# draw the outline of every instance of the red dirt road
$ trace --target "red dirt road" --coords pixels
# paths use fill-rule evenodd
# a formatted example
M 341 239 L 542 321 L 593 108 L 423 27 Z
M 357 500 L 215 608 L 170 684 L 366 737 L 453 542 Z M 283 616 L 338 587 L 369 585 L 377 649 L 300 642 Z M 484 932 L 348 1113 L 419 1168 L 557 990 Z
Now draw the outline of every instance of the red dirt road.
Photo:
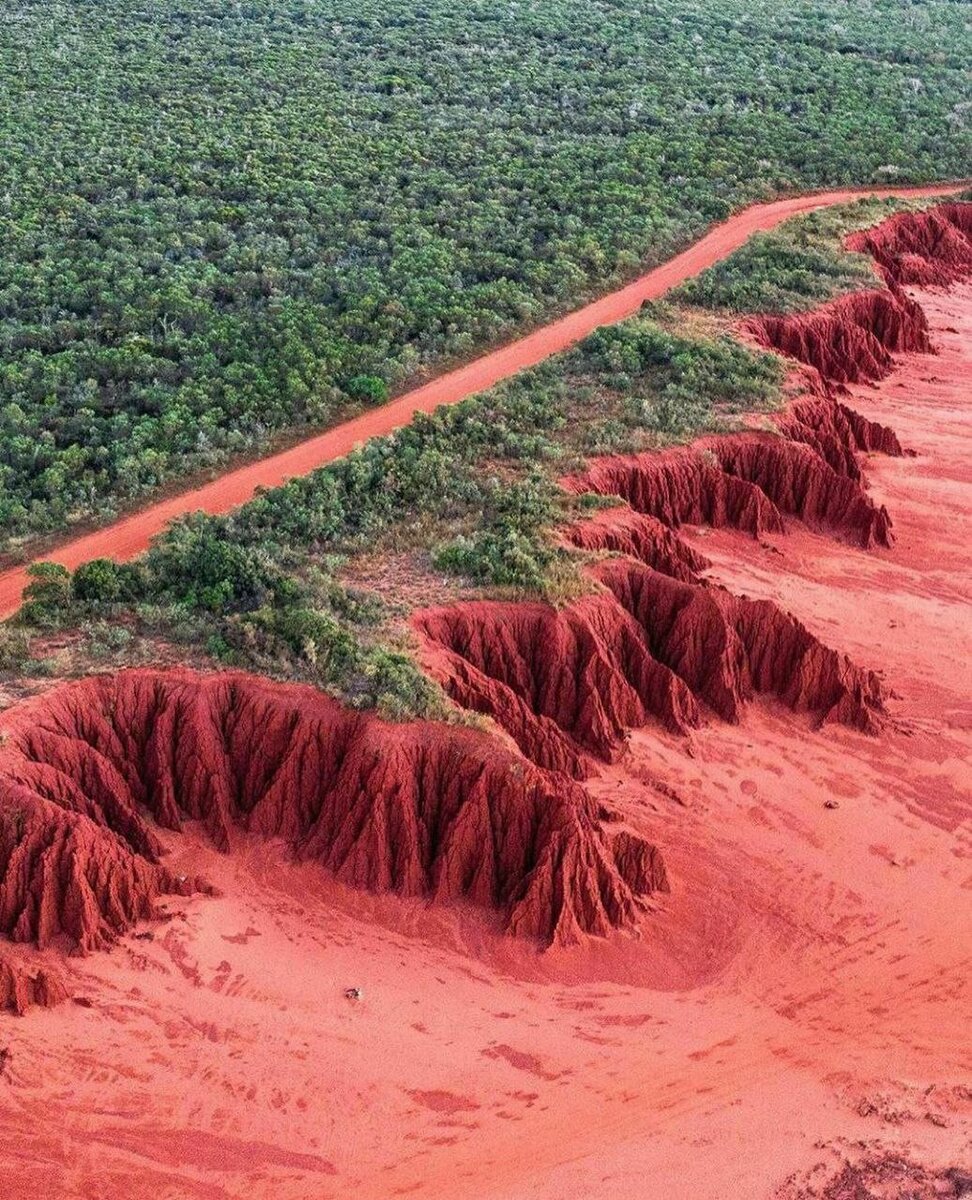
M 223 513 L 248 501 L 257 488 L 278 486 L 293 477 L 303 475 L 344 455 L 369 438 L 386 434 L 409 423 L 416 412 L 428 413 L 442 405 L 456 403 L 569 347 L 599 326 L 620 321 L 636 313 L 644 301 L 654 299 L 728 255 L 757 231 L 769 230 L 793 215 L 865 197 L 927 197 L 952 194 L 959 185 L 940 184 L 921 187 L 846 189 L 784 199 L 746 208 L 711 230 L 687 250 L 624 287 L 572 313 L 405 394 L 395 400 L 284 451 L 225 474 L 207 484 L 145 508 L 106 527 L 63 544 L 42 557 L 72 569 L 86 561 L 104 556 L 123 562 L 145 551 L 152 539 L 174 519 L 189 512 Z M 0 620 L 9 616 L 18 608 L 27 577 L 24 566 L 0 572 Z

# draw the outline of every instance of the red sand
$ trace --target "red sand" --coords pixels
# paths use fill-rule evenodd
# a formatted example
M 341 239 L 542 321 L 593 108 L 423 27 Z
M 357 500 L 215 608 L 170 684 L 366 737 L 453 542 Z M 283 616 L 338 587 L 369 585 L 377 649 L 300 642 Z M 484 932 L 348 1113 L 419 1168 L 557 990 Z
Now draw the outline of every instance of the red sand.
M 747 208 L 714 228 L 690 248 L 626 286 L 566 316 L 407 393 L 388 404 L 275 455 L 227 473 L 205 485 L 157 503 L 111 525 L 67 542 L 43 557 L 71 568 L 101 556 L 125 561 L 146 550 L 152 538 L 178 516 L 195 510 L 221 514 L 247 501 L 258 488 L 273 487 L 339 458 L 368 438 L 389 433 L 410 421 L 416 412 L 430 412 L 444 404 L 451 404 L 482 390 L 570 346 L 601 325 L 617 322 L 636 313 L 645 300 L 656 298 L 740 247 L 754 232 L 771 229 L 793 215 L 867 196 L 929 197 L 954 192 L 956 184 L 918 187 L 847 189 L 789 198 Z M 0 571 L 0 619 L 11 615 L 18 607 L 27 578 L 23 567 Z
M 613 764 L 602 761 L 583 787 L 663 852 L 672 893 L 655 895 L 642 931 L 543 952 L 500 933 L 481 912 L 347 890 L 314 861 L 293 864 L 289 847 L 228 824 L 229 856 L 212 849 L 212 829 L 170 836 L 169 873 L 210 879 L 221 895 L 165 898 L 172 919 L 125 936 L 115 950 L 65 962 L 59 950 L 10 949 L 11 958 L 60 972 L 75 1003 L 2 1020 L 0 1171 L 8 1197 L 365 1198 L 581 1198 L 769 1198 L 791 1176 L 820 1164 L 826 1175 L 862 1157 L 900 1153 L 935 1168 L 968 1165 L 972 1112 L 969 1024 L 970 832 L 972 499 L 967 382 L 972 372 L 972 286 L 919 296 L 939 355 L 909 354 L 879 386 L 854 388 L 843 415 L 855 437 L 882 442 L 865 464 L 870 509 L 893 514 L 895 543 L 865 549 L 799 523 L 796 491 L 773 497 L 786 533 L 763 521 L 750 529 L 699 527 L 683 512 L 678 536 L 696 553 L 661 544 L 688 587 L 701 572 L 732 596 L 779 604 L 823 644 L 882 677 L 888 722 L 876 738 L 833 723 L 822 736 L 772 697 L 746 704 L 734 725 L 710 716 L 699 729 L 668 733 L 657 720 L 629 735 L 629 753 Z M 803 410 L 798 431 L 851 480 L 833 418 Z M 848 411 L 894 429 L 911 458 Z M 623 536 L 646 534 L 632 517 Z

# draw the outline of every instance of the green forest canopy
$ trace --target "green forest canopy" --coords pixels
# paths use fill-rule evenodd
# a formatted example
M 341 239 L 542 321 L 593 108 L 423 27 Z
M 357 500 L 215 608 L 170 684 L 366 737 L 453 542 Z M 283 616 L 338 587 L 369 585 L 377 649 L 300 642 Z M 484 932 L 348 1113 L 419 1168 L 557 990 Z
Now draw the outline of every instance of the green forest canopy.
M 967 67 L 972 55 L 969 6 L 947 0 L 653 0 L 470 0 L 151 0 L 10 0 L 0 28 L 0 549 L 81 519 L 109 517 L 124 502 L 177 475 L 265 445 L 274 431 L 326 424 L 437 364 L 555 312 L 662 258 L 739 204 L 788 189 L 962 176 L 972 160 Z

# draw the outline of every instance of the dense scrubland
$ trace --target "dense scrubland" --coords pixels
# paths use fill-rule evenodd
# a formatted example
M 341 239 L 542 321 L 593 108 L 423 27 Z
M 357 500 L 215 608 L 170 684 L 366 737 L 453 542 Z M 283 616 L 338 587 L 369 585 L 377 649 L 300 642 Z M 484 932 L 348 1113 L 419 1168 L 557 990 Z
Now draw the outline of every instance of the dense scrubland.
M 38 564 L 21 618 L 30 625 L 67 627 L 86 619 L 116 620 L 123 612 L 175 639 L 202 646 L 223 661 L 313 680 L 362 705 L 425 712 L 438 703 L 437 693 L 418 674 L 409 657 L 386 645 L 387 628 L 395 613 L 395 598 L 341 583 L 354 561 L 375 555 L 404 557 L 412 581 L 451 575 L 477 585 L 559 598 L 579 588 L 575 556 L 554 544 L 550 531 L 575 508 L 598 502 L 592 497 L 570 498 L 555 480 L 589 453 L 656 446 L 706 429 L 726 427 L 742 411 L 776 406 L 782 394 L 783 366 L 775 356 L 751 351 L 711 324 L 665 305 L 627 322 L 598 330 L 579 346 L 480 395 L 422 417 L 389 437 L 373 439 L 345 458 L 259 497 L 223 518 L 196 514 L 174 524 L 142 559 L 122 565 L 99 559 L 70 573 L 55 564 Z M 14 631 L 8 634 L 8 655 L 27 642 Z M 105 625 L 94 636 L 118 641 Z M 115 649 L 128 648 L 124 632 Z
M 791 189 L 850 183 L 917 181 L 963 174 L 972 158 L 966 71 L 972 40 L 966 6 L 941 0 L 773 4 L 742 0 L 498 3 L 291 1 L 166 0 L 136 8 L 120 0 L 25 1 L 7 5 L 0 27 L 0 218 L 0 550 L 80 520 L 100 518 L 176 476 L 264 447 L 278 433 L 325 425 L 446 361 L 549 315 L 657 261 L 743 202 Z M 692 293 L 696 302 L 753 306 L 747 291 L 720 298 L 721 276 Z M 797 252 L 784 292 L 810 298 L 793 276 L 808 269 Z M 647 425 L 682 420 L 653 411 Z M 479 550 L 454 551 L 471 568 Z
M 609 501 L 590 493 L 568 494 L 557 481 L 593 456 L 663 447 L 737 426 L 740 414 L 776 410 L 787 393 L 785 361 L 741 344 L 719 314 L 669 301 L 646 306 L 636 318 L 597 330 L 577 346 L 480 395 L 416 418 L 412 424 L 218 518 L 196 514 L 174 524 L 143 558 L 130 563 L 89 562 L 72 574 L 52 563 L 37 565 L 18 626 L 9 626 L 0 645 L 0 669 L 30 670 L 48 631 L 81 630 L 80 662 L 148 662 L 157 652 L 157 638 L 181 646 L 177 655 L 203 654 L 224 663 L 315 683 L 357 705 L 399 715 L 444 713 L 443 696 L 414 665 L 405 618 L 411 608 L 431 598 L 477 593 L 567 599 L 591 585 L 579 568 L 582 557 L 555 537 L 556 526 Z M 899 205 L 867 203 L 843 206 L 829 214 L 803 216 L 781 227 L 779 256 L 764 252 L 764 238 L 740 251 L 727 277 L 751 292 L 793 280 L 790 246 L 802 247 L 801 289 L 819 299 L 831 298 L 860 283 L 860 256 L 840 249 L 840 234 L 880 218 Z M 40 664 L 58 673 L 73 660 Z

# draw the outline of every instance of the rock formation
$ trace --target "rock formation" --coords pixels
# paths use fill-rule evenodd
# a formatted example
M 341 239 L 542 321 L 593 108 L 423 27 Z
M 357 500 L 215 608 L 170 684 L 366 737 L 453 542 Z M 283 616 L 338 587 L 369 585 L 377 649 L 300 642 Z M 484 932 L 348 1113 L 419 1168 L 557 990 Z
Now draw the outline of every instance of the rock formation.
M 972 203 L 955 202 L 939 205 L 922 211 L 897 214 L 876 227 L 858 232 L 847 238 L 846 246 L 853 251 L 868 254 L 874 258 L 882 275 L 889 284 L 921 286 L 947 286 L 972 274 Z
M 344 707 L 310 688 L 274 684 L 241 674 L 206 676 L 184 671 L 130 671 L 67 685 L 0 717 L 0 931 L 12 940 L 44 946 L 57 942 L 79 952 L 105 947 L 138 920 L 155 915 L 160 894 L 197 890 L 205 884 L 175 876 L 165 865 L 159 830 L 178 831 L 186 820 L 197 821 L 218 849 L 229 850 L 235 829 L 283 840 L 297 859 L 318 862 L 350 887 L 474 904 L 499 911 L 508 931 L 546 941 L 564 941 L 630 924 L 647 894 L 666 885 L 657 851 L 630 831 L 611 828 L 611 818 L 578 785 L 535 767 L 484 734 L 423 721 L 396 726 Z
M 591 572 L 604 589 L 563 609 L 540 603 L 477 602 L 445 606 L 418 614 L 414 621 L 422 637 L 438 649 L 437 674 L 449 694 L 459 705 L 492 717 L 531 760 L 580 779 L 591 770 L 590 757 L 612 762 L 625 750 L 627 730 L 655 721 L 670 731 L 683 733 L 699 724 L 704 707 L 728 721 L 738 721 L 744 704 L 760 694 L 774 697 L 793 710 L 869 732 L 877 730 L 884 708 L 878 679 L 822 644 L 799 622 L 770 602 L 745 600 L 702 583 L 677 579 L 623 556 L 596 565 Z
M 817 369 L 825 380 L 839 384 L 858 383 L 882 379 L 892 370 L 894 353 L 931 350 L 927 322 L 919 304 L 897 288 L 885 290 L 870 290 L 851 293 L 810 312 L 779 316 L 768 315 L 751 318 L 745 326 L 759 343 Z
M 904 453 L 896 434 L 888 427 L 867 419 L 848 406 L 829 397 L 811 395 L 790 405 L 786 412 L 776 417 L 775 424 L 780 433 L 789 440 L 802 442 L 811 447 L 836 473 L 858 482 L 863 477 L 856 455 L 861 452 L 879 452 L 896 458 Z
M 611 762 L 623 751 L 626 731 L 653 718 L 672 731 L 684 731 L 699 722 L 698 706 L 684 682 L 649 652 L 639 625 L 605 592 L 560 609 L 544 603 L 477 602 L 446 606 L 418 613 L 414 623 L 425 640 L 445 652 L 438 673 L 452 698 L 463 707 L 492 716 L 531 760 L 580 779 L 589 771 L 583 753 Z
M 757 536 L 785 531 L 784 515 L 795 516 L 808 525 L 866 547 L 892 544 L 891 523 L 887 510 L 873 503 L 861 486 L 859 469 L 847 465 L 860 441 L 899 448 L 892 432 L 884 431 L 831 401 L 823 399 L 802 407 L 781 422 L 779 434 L 751 432 L 701 439 L 690 449 L 595 460 L 584 473 L 563 481 L 569 490 L 619 496 L 637 512 L 645 514 L 674 529 L 685 524 L 737 529 Z
M 657 518 L 624 506 L 599 511 L 595 516 L 561 529 L 561 535 L 566 543 L 582 550 L 611 552 L 626 555 L 676 579 L 695 581 L 699 572 L 710 566 L 707 559 Z
M 7 952 L 0 951 L 0 1012 L 12 1012 L 17 1015 L 22 1015 L 32 1007 L 52 1007 L 68 998 L 68 991 L 59 974 L 44 967 L 29 965 Z

